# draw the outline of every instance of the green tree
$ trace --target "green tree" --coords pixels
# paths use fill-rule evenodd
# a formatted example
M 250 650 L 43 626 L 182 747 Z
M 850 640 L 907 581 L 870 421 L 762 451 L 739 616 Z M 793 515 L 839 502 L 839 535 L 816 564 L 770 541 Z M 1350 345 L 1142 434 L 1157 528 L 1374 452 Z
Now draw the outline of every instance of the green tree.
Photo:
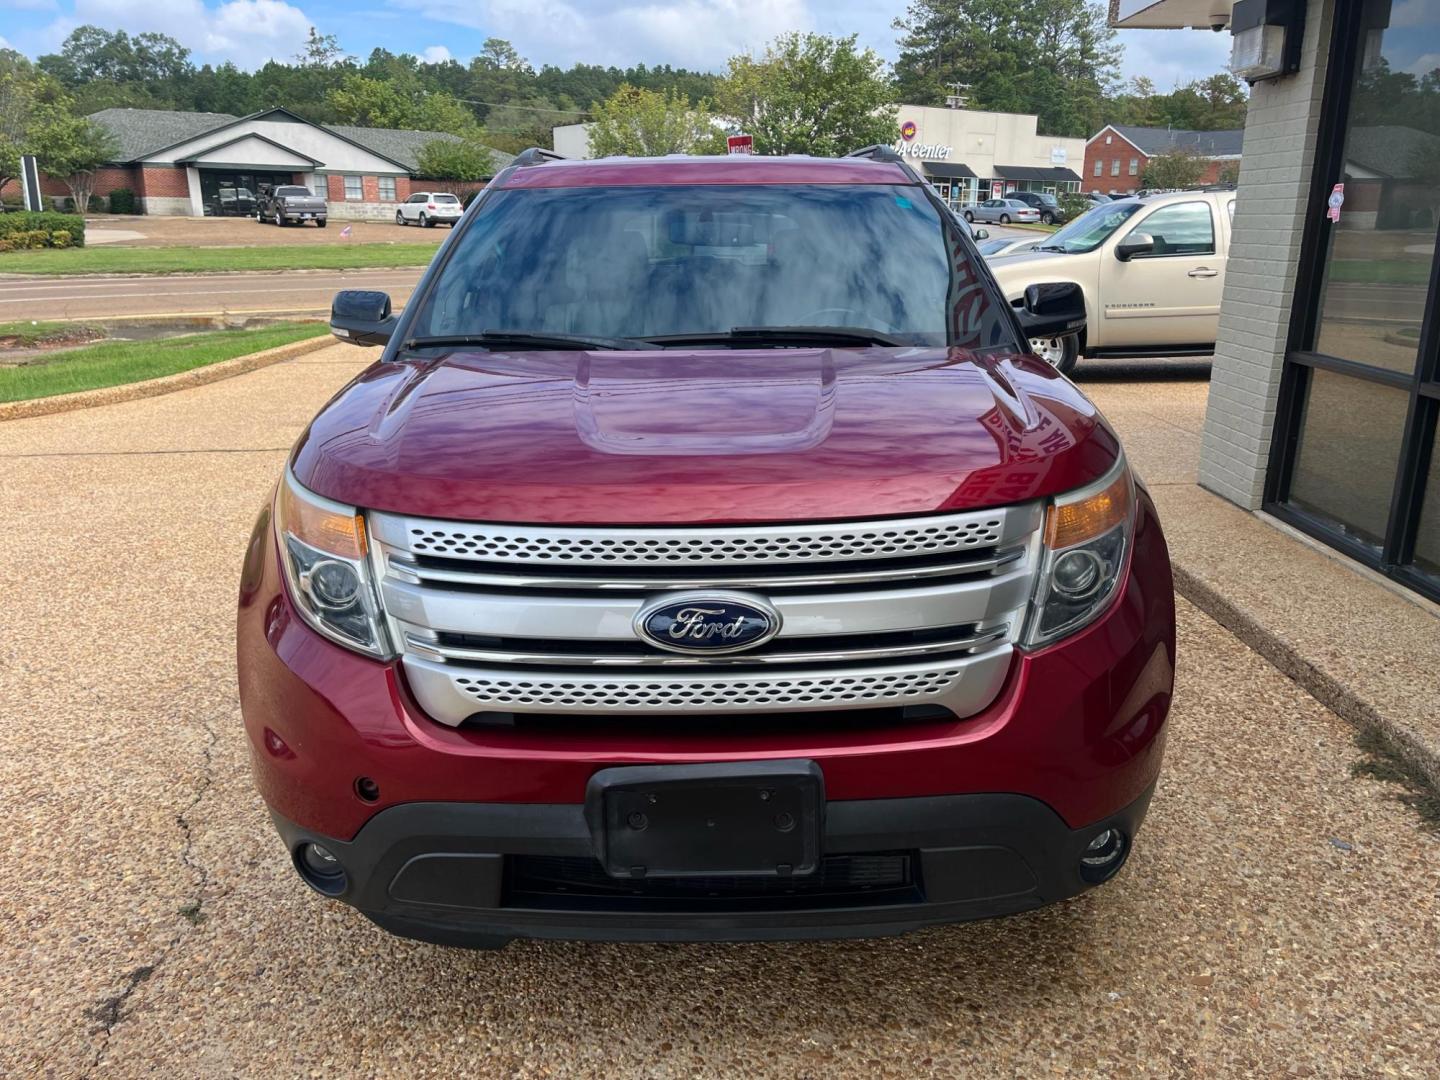
M 844 37 L 791 33 L 774 40 L 759 59 L 745 55 L 732 57 L 717 99 L 719 111 L 753 137 L 757 154 L 800 153 L 835 157 L 866 145 L 891 141 L 895 131 L 894 98 L 881 58 L 871 50 L 857 48 L 855 35 Z
M 294 57 L 299 66 L 315 68 L 333 67 L 344 59 L 344 53 L 335 34 L 320 35 L 314 26 L 310 26 L 304 49 Z
M 1216 182 L 1220 184 L 1238 185 L 1240 173 L 1240 162 L 1233 161 L 1223 163 L 1217 171 Z
M 1115 89 L 1122 51 L 1107 23 L 1105 7 L 1085 0 L 912 0 L 906 14 L 892 24 L 900 34 L 895 76 L 899 100 L 920 105 L 942 105 L 950 94 L 961 93 L 971 108 L 1037 114 L 1042 133 L 1081 137 L 1095 133 L 1108 119 L 1105 98 Z
M 86 118 L 74 116 L 64 104 L 48 104 L 39 109 L 28 137 L 29 148 L 36 156 L 41 169 L 52 176 L 63 178 L 71 193 L 77 213 L 85 213 L 94 185 L 95 173 L 99 167 L 114 160 L 118 152 L 118 146 L 109 131 Z
M 594 118 L 589 133 L 591 153 L 597 157 L 623 155 L 639 157 L 694 153 L 719 153 L 724 147 L 724 134 L 717 126 L 706 101 L 692 105 L 674 90 L 663 93 L 624 84 L 609 99 L 593 107 Z
M 475 182 L 491 177 L 495 171 L 494 153 L 488 148 L 472 140 L 462 140 L 458 141 L 437 139 L 424 145 L 418 155 L 417 168 L 420 176 L 429 179 Z
M 1140 184 L 1143 189 L 1181 189 L 1193 187 L 1198 185 L 1207 167 L 1207 161 L 1192 150 L 1182 148 L 1150 157 L 1141 175 Z

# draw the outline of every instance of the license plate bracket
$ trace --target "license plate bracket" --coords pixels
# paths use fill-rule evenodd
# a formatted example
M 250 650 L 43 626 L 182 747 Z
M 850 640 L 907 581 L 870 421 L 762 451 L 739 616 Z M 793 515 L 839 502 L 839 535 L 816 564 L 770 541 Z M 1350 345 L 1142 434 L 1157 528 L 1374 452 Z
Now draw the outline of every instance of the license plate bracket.
M 818 766 L 808 759 L 691 765 L 617 767 L 596 772 L 587 785 L 586 815 L 596 855 L 609 875 L 619 878 L 674 877 L 710 875 L 780 877 L 812 873 L 819 865 L 824 809 L 823 777 Z

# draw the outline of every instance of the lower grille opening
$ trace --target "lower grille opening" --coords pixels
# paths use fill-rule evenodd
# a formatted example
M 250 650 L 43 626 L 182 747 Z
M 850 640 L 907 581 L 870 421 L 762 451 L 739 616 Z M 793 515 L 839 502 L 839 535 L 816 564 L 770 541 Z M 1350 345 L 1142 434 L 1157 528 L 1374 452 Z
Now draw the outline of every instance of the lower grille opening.
M 690 712 L 664 713 L 539 713 L 504 711 L 478 711 L 465 720 L 465 726 L 554 733 L 595 734 L 613 731 L 631 734 L 651 732 L 671 737 L 682 734 L 770 735 L 775 733 L 821 729 L 828 733 L 885 726 L 928 723 L 956 723 L 960 719 L 950 710 L 940 705 L 913 705 L 865 709 L 842 709 L 811 712 L 744 713 L 739 714 Z
M 598 860 L 586 857 L 521 855 L 506 857 L 505 907 L 554 910 L 669 911 L 764 911 L 910 904 L 924 902 L 916 852 L 887 852 L 883 853 L 825 856 L 814 874 L 789 878 L 721 875 L 631 880 L 609 877 Z

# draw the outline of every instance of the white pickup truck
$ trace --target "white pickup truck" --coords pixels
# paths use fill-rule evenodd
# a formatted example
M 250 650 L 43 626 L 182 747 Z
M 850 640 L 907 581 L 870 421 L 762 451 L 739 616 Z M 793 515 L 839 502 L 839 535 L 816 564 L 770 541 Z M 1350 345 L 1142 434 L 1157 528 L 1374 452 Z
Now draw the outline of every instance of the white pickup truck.
M 1077 283 L 1085 294 L 1087 323 L 1081 335 L 1032 342 L 1036 352 L 1065 373 L 1071 372 L 1080 358 L 1203 355 L 1211 353 L 1215 344 L 1236 196 L 1233 189 L 1189 191 L 1123 199 L 1098 205 L 1050 236 L 1037 239 L 1035 249 L 993 257 L 987 263 L 1009 301 L 1021 305 L 1027 285 L 1065 281 Z

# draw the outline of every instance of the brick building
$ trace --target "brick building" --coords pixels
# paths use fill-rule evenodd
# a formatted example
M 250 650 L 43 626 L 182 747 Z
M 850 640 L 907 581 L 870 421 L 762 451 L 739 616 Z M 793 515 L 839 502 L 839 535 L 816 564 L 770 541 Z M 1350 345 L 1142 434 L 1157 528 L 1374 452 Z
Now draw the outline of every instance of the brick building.
M 464 190 L 468 186 L 418 176 L 420 150 L 432 141 L 459 141 L 449 133 L 315 124 L 279 107 L 241 118 L 227 114 L 115 108 L 94 113 L 90 118 L 113 133 L 120 150 L 117 161 L 99 171 L 93 192 L 103 199 L 118 188 L 133 191 L 142 214 L 207 216 L 246 212 L 246 198 L 236 199 L 237 191 L 251 197 L 264 185 L 303 184 L 328 198 L 330 216 L 339 219 L 387 219 L 414 190 Z M 42 192 L 62 205 L 70 192 L 59 178 L 43 177 Z M 497 171 L 510 156 L 491 151 Z
M 1205 159 L 1208 165 L 1200 181 L 1207 184 L 1216 183 L 1223 168 L 1228 164 L 1239 164 L 1244 134 L 1243 130 L 1201 131 L 1121 125 L 1108 125 L 1086 141 L 1082 184 L 1085 190 L 1096 190 L 1110 194 L 1130 194 L 1139 189 L 1146 165 L 1152 156 L 1178 151 L 1192 152 Z

